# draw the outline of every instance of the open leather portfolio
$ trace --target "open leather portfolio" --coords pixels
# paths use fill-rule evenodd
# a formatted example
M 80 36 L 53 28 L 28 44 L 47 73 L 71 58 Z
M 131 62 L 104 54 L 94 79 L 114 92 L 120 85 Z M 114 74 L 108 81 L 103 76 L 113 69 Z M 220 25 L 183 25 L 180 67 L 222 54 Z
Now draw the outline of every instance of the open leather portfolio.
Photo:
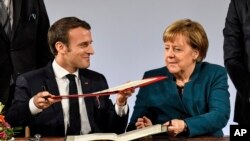
M 141 138 L 143 137 L 147 137 L 148 136 L 157 134 L 162 133 L 167 131 L 167 126 L 164 126 L 160 124 L 158 124 L 144 128 L 134 130 L 121 134 L 118 135 L 114 133 L 97 133 L 82 135 L 71 136 L 67 136 L 66 141 L 85 141 L 102 140 L 121 141 L 128 141 Z

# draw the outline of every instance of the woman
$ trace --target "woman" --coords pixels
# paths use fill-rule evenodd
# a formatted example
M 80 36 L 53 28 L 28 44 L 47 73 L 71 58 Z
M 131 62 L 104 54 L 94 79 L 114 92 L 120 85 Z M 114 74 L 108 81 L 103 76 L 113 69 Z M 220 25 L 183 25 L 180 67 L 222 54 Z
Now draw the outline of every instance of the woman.
M 169 127 L 167 133 L 171 136 L 188 136 L 190 137 L 202 135 L 223 136 L 222 128 L 227 124 L 230 113 L 230 105 L 227 78 L 227 74 L 224 68 L 218 65 L 208 63 L 201 61 L 205 58 L 208 47 L 208 41 L 207 36 L 202 26 L 198 23 L 189 19 L 183 19 L 175 22 L 166 28 L 163 35 L 163 38 L 165 50 L 165 60 L 166 66 L 161 68 L 156 69 L 145 72 L 143 79 L 146 78 L 156 76 L 167 76 L 167 79 L 140 89 L 136 101 L 131 119 L 127 129 L 127 131 L 142 128 L 156 124 L 162 124 Z

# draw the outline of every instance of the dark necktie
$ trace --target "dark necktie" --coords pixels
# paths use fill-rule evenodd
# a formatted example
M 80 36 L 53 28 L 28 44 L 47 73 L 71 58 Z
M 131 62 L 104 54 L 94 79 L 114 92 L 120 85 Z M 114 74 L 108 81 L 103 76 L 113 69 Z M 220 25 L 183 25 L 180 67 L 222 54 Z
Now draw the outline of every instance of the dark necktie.
M 79 109 L 79 105 L 78 98 L 71 98 L 73 99 L 69 99 L 69 125 L 67 131 L 67 135 L 80 135 L 81 127 L 80 114 Z M 69 94 L 77 94 L 77 86 L 75 80 L 75 75 L 71 74 L 69 74 L 65 76 L 69 79 Z
M 11 27 L 10 20 L 7 7 L 5 5 L 3 1 L 4 0 L 0 0 L 0 21 L 5 31 L 9 38 L 11 37 Z

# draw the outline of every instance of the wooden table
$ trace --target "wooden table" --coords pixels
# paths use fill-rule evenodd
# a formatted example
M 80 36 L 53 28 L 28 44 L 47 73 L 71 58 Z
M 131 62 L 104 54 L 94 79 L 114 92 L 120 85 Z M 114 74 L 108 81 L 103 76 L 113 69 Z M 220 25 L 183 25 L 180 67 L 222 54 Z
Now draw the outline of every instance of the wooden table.
M 230 141 L 229 136 L 221 137 L 216 137 L 206 136 L 202 137 L 186 138 L 172 138 L 164 136 L 158 136 L 154 137 L 147 137 L 142 139 L 138 139 L 138 141 Z M 41 138 L 41 141 L 65 141 L 65 138 L 61 137 L 52 137 L 48 138 Z M 33 141 L 28 138 L 15 138 L 15 141 Z
M 219 137 L 208 136 L 204 136 L 189 138 L 186 137 L 176 138 L 164 136 L 155 136 L 151 137 L 147 137 L 142 139 L 137 140 L 140 141 L 229 141 L 230 139 L 230 137 L 229 136 Z
M 65 141 L 65 138 L 61 137 L 50 137 L 48 138 L 41 138 L 41 140 L 39 141 Z M 15 138 L 15 140 L 13 141 L 35 141 L 34 138 Z

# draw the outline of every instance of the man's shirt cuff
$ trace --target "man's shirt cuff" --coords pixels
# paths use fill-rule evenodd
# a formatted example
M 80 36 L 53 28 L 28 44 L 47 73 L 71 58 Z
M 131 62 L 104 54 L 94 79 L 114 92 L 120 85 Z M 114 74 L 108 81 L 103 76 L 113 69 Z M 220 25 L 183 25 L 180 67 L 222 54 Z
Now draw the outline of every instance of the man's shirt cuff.
M 43 111 L 43 110 L 36 107 L 33 101 L 34 98 L 32 97 L 29 102 L 29 108 L 31 112 L 32 115 L 35 115 Z
M 118 106 L 116 103 L 115 106 L 115 110 L 118 116 L 119 115 L 121 117 L 125 115 L 127 115 L 128 111 L 128 105 L 126 104 L 123 106 Z

